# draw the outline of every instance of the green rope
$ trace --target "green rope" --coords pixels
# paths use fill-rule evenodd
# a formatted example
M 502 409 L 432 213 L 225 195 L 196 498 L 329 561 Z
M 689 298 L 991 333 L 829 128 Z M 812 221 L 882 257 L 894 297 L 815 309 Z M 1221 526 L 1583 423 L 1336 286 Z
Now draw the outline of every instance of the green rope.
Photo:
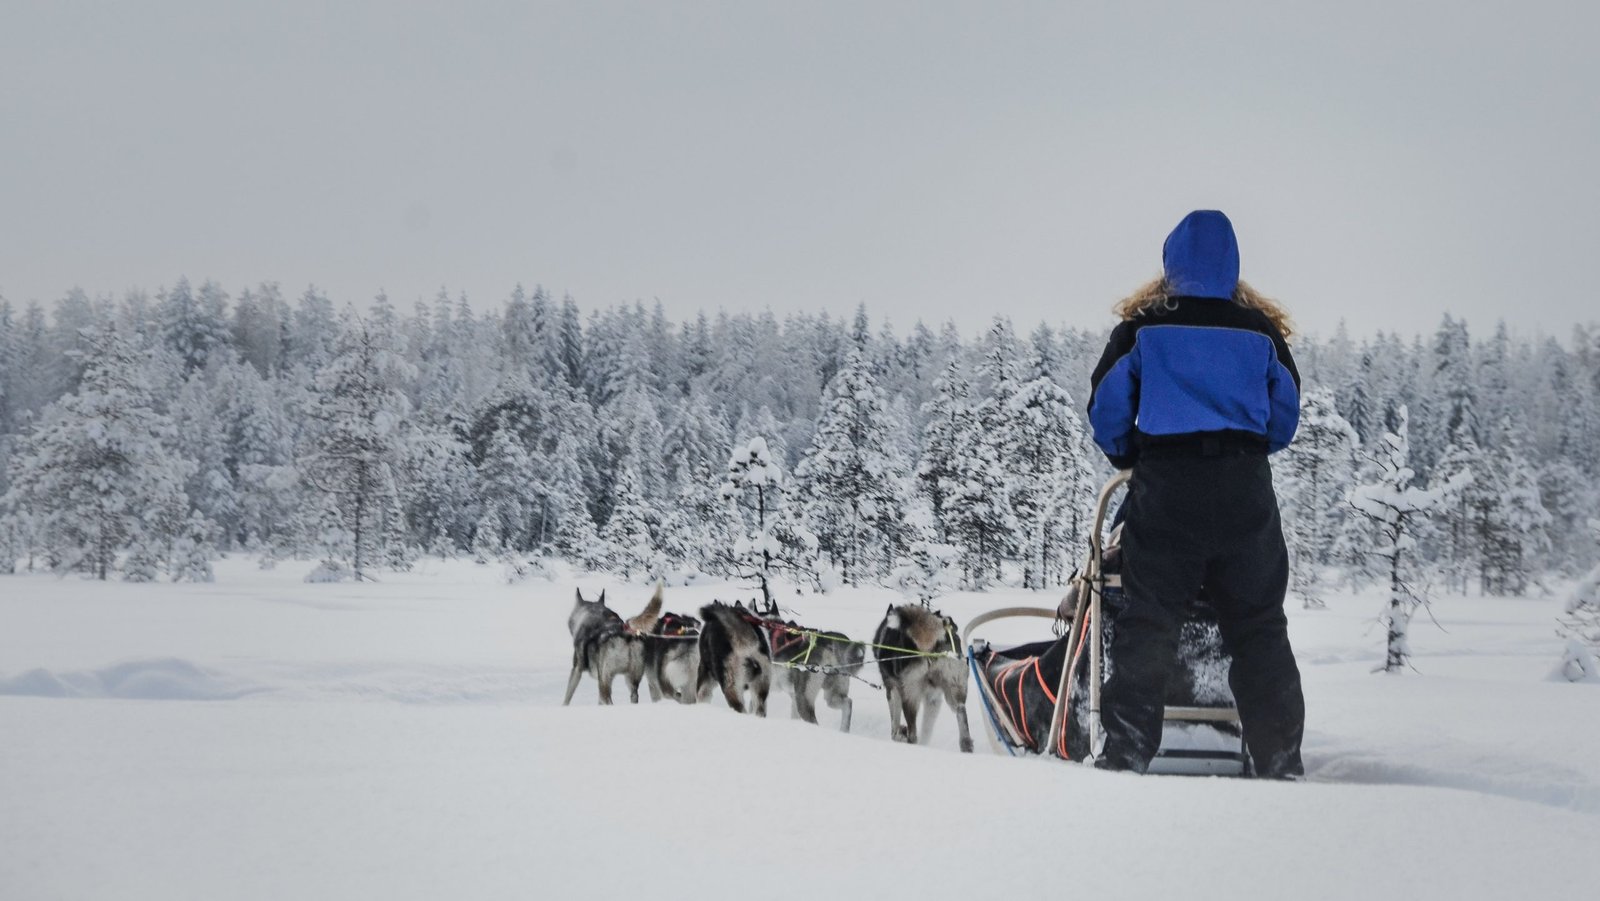
M 844 637 L 830 635 L 813 630 L 781 624 L 775 627 L 791 634 L 809 635 L 813 647 L 817 638 L 859 645 L 865 647 L 896 652 L 906 657 L 939 658 L 947 658 L 964 659 L 955 651 L 956 643 L 953 632 L 947 625 L 947 635 L 950 639 L 952 648 L 951 652 L 932 652 L 857 641 Z

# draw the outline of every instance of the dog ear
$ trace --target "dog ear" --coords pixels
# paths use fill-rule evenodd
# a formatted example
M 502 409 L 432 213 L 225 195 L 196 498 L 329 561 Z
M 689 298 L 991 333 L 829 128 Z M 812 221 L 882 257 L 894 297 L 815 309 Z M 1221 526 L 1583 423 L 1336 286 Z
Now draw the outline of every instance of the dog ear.
M 605 606 L 606 600 L 606 592 L 603 588 L 599 596 L 597 603 Z
M 581 588 L 575 589 L 576 597 L 576 602 L 579 604 L 585 603 L 581 592 Z

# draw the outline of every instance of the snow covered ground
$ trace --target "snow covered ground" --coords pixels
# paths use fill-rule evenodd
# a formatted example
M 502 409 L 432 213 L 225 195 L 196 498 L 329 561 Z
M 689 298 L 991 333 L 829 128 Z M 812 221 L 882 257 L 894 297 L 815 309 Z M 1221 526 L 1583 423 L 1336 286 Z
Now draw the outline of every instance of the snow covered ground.
M 660 898 L 941 897 L 1423 898 L 1568 897 L 1593 888 L 1587 864 L 1600 838 L 1600 689 L 1547 680 L 1562 647 L 1552 628 L 1558 599 L 1441 598 L 1435 608 L 1447 632 L 1419 622 L 1412 637 L 1419 674 L 1375 676 L 1383 638 L 1371 625 L 1379 598 L 1333 596 L 1328 611 L 1290 613 L 1308 696 L 1307 783 L 1290 784 L 1100 773 L 1071 764 L 995 756 L 980 733 L 977 755 L 956 754 L 954 717 L 941 716 L 931 748 L 890 744 L 882 695 L 858 684 L 853 734 L 790 720 L 784 696 L 764 722 L 714 704 L 597 707 L 593 683 L 585 680 L 571 709 L 559 707 L 571 653 L 565 625 L 575 582 L 504 584 L 499 568 L 433 561 L 374 585 L 304 585 L 305 563 L 261 573 L 248 559 L 221 562 L 216 584 L 140 585 L 30 576 L 0 577 L 0 898 Z M 866 637 L 896 594 L 869 588 L 792 599 L 800 621 Z M 962 622 L 986 608 L 1055 599 L 1004 591 L 948 597 L 940 605 Z M 650 589 L 583 577 L 585 593 L 607 586 L 613 607 L 628 616 L 643 606 Z M 689 610 L 712 598 L 748 597 L 748 590 L 703 586 L 668 590 L 668 609 Z M 1043 621 L 996 625 L 996 639 L 1042 637 Z M 975 731 L 985 728 L 974 693 L 969 714 Z

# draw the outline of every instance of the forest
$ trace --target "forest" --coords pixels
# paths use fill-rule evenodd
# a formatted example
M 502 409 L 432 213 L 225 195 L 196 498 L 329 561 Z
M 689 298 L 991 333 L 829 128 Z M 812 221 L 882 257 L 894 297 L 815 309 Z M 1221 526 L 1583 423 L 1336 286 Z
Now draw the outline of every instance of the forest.
M 255 554 L 266 567 L 307 560 L 312 579 L 377 578 L 427 555 L 469 555 L 526 576 L 553 558 L 638 579 L 784 575 L 801 584 L 899 584 L 924 594 L 1003 583 L 1043 589 L 1064 584 L 1081 554 L 1090 504 L 1109 468 L 1084 427 L 1089 374 L 1102 351 L 1106 330 L 1014 324 L 1002 315 L 975 337 L 947 324 L 873 322 L 864 306 L 853 315 L 706 312 L 682 323 L 641 302 L 582 312 L 574 299 L 519 286 L 491 310 L 444 291 L 404 312 L 384 297 L 342 307 L 313 287 L 291 298 L 272 282 L 237 291 L 181 280 L 157 293 L 94 298 L 75 290 L 53 306 L 0 307 L 0 571 L 49 569 L 133 580 L 208 579 L 217 554 Z M 1563 339 L 1444 316 L 1432 335 L 1296 335 L 1291 343 L 1303 379 L 1301 427 L 1293 446 L 1272 458 L 1298 596 L 1309 606 L 1322 590 L 1385 581 L 1394 565 L 1427 589 L 1505 595 L 1543 591 L 1594 566 L 1600 456 L 1600 329 L 1579 327 Z M 1398 482 L 1438 496 L 1411 524 L 1397 565 L 1371 502 L 1373 486 Z

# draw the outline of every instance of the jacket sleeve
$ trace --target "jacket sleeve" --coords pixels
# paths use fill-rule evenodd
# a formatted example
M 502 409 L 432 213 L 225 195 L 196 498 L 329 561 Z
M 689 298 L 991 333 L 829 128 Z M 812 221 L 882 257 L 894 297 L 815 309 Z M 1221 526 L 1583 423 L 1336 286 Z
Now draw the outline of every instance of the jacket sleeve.
M 1297 429 L 1299 418 L 1300 377 L 1287 343 L 1277 329 L 1269 327 L 1275 350 L 1275 358 L 1269 365 L 1268 382 L 1269 416 L 1267 424 L 1268 452 L 1272 453 L 1287 447 L 1292 441 Z
M 1137 451 L 1134 441 L 1136 428 L 1139 396 L 1139 371 L 1136 341 L 1137 327 L 1132 321 L 1124 321 L 1113 329 L 1102 357 L 1091 376 L 1091 393 L 1088 408 L 1088 416 L 1095 442 L 1115 467 L 1125 469 L 1135 465 Z

